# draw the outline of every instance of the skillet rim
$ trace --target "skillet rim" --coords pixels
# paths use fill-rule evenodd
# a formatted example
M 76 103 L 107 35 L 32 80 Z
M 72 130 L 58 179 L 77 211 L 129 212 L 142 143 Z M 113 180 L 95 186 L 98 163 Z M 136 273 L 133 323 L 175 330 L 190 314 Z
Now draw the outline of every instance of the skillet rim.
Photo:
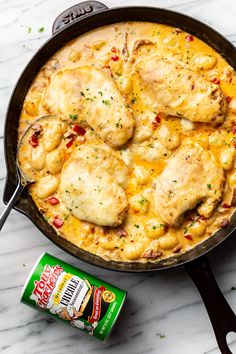
M 12 184 L 16 184 L 16 171 L 11 172 L 12 165 L 11 156 L 17 152 L 11 150 L 16 147 L 9 144 L 12 149 L 8 152 L 8 142 L 12 143 L 13 138 L 8 136 L 8 133 L 10 121 L 9 117 L 16 101 L 16 95 L 20 88 L 23 79 L 33 66 L 34 71 L 39 71 L 34 69 L 34 62 L 40 60 L 40 55 L 44 53 L 48 48 L 54 42 L 59 38 L 60 43 L 51 55 L 46 54 L 47 58 L 40 65 L 41 68 L 49 58 L 69 41 L 89 31 L 109 24 L 127 21 L 143 21 L 166 24 L 174 27 L 178 27 L 198 37 L 219 52 L 227 61 L 232 66 L 236 69 L 236 48 L 230 41 L 212 27 L 202 21 L 181 13 L 171 10 L 162 8 L 145 6 L 127 6 L 121 7 L 109 8 L 92 13 L 80 18 L 59 30 L 42 45 L 36 52 L 25 67 L 16 84 L 11 95 L 7 109 L 4 127 L 4 153 L 6 164 L 7 172 L 3 198 L 5 205 L 8 201 L 12 191 Z M 220 230 L 190 250 L 183 253 L 155 263 L 151 262 L 144 263 L 140 262 L 119 262 L 106 260 L 74 245 L 57 235 L 53 228 L 47 223 L 36 207 L 30 195 L 24 193 L 14 208 L 15 209 L 28 217 L 33 223 L 48 239 L 68 253 L 83 261 L 102 268 L 127 272 L 142 272 L 162 270 L 184 265 L 185 264 L 198 258 L 209 252 L 230 236 L 236 227 L 236 211 L 234 214 L 228 227 Z M 93 19 L 98 18 L 103 15 L 122 12 L 127 16 L 127 12 L 132 11 L 128 17 L 138 16 L 139 18 L 113 20 L 112 16 L 106 21 L 94 26 Z M 223 44 L 226 52 L 226 47 L 233 52 L 223 56 L 219 49 L 219 46 L 214 42 L 217 38 Z M 160 19 L 161 14 L 169 15 L 175 17 L 168 22 L 164 20 Z M 199 28 L 200 34 L 195 30 L 189 30 L 191 22 Z M 60 42 L 60 38 L 70 32 L 72 32 L 70 38 Z M 90 30 L 81 31 L 79 27 L 86 23 Z M 34 77 L 24 86 L 27 93 L 29 86 L 32 84 Z M 150 19 L 150 15 L 149 11 L 155 12 L 156 19 Z M 169 23 L 181 20 L 184 22 L 178 25 Z M 204 30 L 214 38 L 213 40 L 205 36 Z M 21 93 L 22 98 L 20 100 L 22 104 L 26 95 Z M 17 135 L 18 124 L 15 124 L 14 129 Z M 74 35 L 72 30 L 72 29 L 77 28 Z M 20 113 L 22 105 L 17 108 Z M 139 14 L 134 13 L 136 10 Z M 15 123 L 19 121 L 15 119 Z M 144 16 L 142 11 L 145 11 Z M 211 242 L 212 238 L 214 242 Z

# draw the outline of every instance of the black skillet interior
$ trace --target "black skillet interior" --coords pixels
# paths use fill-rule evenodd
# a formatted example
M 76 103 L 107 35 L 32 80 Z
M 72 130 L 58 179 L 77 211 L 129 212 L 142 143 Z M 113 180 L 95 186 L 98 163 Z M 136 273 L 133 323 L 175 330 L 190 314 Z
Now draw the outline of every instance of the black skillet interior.
M 22 74 L 16 86 L 11 98 L 6 116 L 4 137 L 5 141 L 5 155 L 8 173 L 4 193 L 4 203 L 8 202 L 16 186 L 17 181 L 16 172 L 16 160 L 18 120 L 26 93 L 34 78 L 39 70 L 50 57 L 70 40 L 97 27 L 123 21 L 146 21 L 166 24 L 180 28 L 198 37 L 210 45 L 216 50 L 236 69 L 236 50 L 233 45 L 213 29 L 198 21 L 182 14 L 167 10 L 158 8 L 142 7 L 128 7 L 108 9 L 102 4 L 93 1 L 80 4 L 73 8 L 69 9 L 56 19 L 53 27 L 54 31 L 61 29 L 42 46 L 29 63 Z M 52 241 L 67 252 L 82 260 L 107 269 L 135 272 L 152 271 L 169 268 L 189 262 L 206 253 L 227 238 L 234 229 L 236 224 L 236 214 L 234 215 L 230 224 L 227 228 L 219 231 L 213 237 L 209 238 L 191 250 L 185 253 L 157 263 L 132 263 L 107 261 L 101 258 L 79 248 L 58 236 L 54 230 L 46 221 L 42 216 L 29 195 L 25 191 L 16 204 L 15 209 L 21 212 L 30 218 L 35 225 Z M 80 16 L 82 7 L 82 12 L 89 13 L 84 16 Z M 99 12 L 91 13 L 96 10 Z

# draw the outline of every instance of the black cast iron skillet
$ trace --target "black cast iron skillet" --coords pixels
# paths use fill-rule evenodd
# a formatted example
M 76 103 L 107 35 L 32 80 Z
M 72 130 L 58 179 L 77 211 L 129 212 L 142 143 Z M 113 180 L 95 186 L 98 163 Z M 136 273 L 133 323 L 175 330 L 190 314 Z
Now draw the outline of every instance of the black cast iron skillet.
M 50 57 L 68 41 L 92 29 L 117 22 L 134 20 L 161 23 L 180 28 L 198 37 L 210 45 L 224 57 L 230 65 L 236 69 L 236 49 L 230 42 L 217 32 L 205 24 L 185 15 L 164 9 L 145 7 L 128 7 L 108 9 L 105 5 L 96 1 L 85 1 L 63 12 L 55 21 L 53 25 L 53 36 L 42 46 L 31 60 L 23 72 L 17 84 L 10 100 L 6 117 L 4 138 L 5 146 L 5 155 L 8 174 L 6 180 L 4 195 L 4 204 L 9 201 L 17 184 L 16 157 L 18 120 L 26 93 L 38 71 Z M 107 261 L 79 248 L 58 236 L 52 227 L 45 220 L 25 190 L 15 205 L 15 209 L 29 217 L 32 221 L 48 238 L 65 251 L 84 261 L 107 269 L 131 272 L 141 272 L 161 270 L 183 265 L 197 286 L 208 311 L 221 352 L 227 354 L 231 353 L 226 341 L 226 335 L 230 332 L 236 332 L 236 317 L 223 296 L 215 280 L 205 255 L 229 236 L 236 228 L 236 212 L 227 228 L 219 230 L 216 234 L 185 253 L 157 263 L 135 263 Z

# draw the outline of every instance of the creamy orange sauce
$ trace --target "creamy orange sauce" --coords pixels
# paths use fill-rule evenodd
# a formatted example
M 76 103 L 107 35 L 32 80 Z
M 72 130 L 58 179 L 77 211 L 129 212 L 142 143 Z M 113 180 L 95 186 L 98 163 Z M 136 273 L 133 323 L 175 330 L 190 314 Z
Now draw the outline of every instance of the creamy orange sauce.
M 176 149 L 187 139 L 192 142 L 197 142 L 203 147 L 213 152 L 220 164 L 220 155 L 228 149 L 235 149 L 235 136 L 232 131 L 236 118 L 236 77 L 233 70 L 222 57 L 222 56 L 205 43 L 194 36 L 191 42 L 186 41 L 186 33 L 164 25 L 140 22 L 128 22 L 102 27 L 85 34 L 67 44 L 51 58 L 38 74 L 27 94 L 19 122 L 19 139 L 30 124 L 40 117 L 49 114 L 42 103 L 45 90 L 53 73 L 59 70 L 87 65 L 94 66 L 110 74 L 124 98 L 127 105 L 137 120 L 150 108 L 139 98 L 143 95 L 133 69 L 135 63 L 140 59 L 156 53 L 161 57 L 173 57 L 200 74 L 209 81 L 217 79 L 223 92 L 227 97 L 228 109 L 224 124 L 217 126 L 201 123 L 194 123 L 194 129 L 184 129 L 180 118 L 167 117 L 158 112 L 154 112 L 154 118 L 157 113 L 162 117 L 160 123 L 153 127 L 156 134 L 163 124 L 167 125 L 172 135 L 178 133 L 180 142 L 178 146 L 156 161 L 147 161 L 137 151 L 137 145 L 142 145 L 133 138 L 123 147 L 114 152 L 129 165 L 129 179 L 125 190 L 129 205 L 127 215 L 122 225 L 116 228 L 107 228 L 94 225 L 77 219 L 67 210 L 61 201 L 55 205 L 50 204 L 47 197 L 39 198 L 37 191 L 37 183 L 30 186 L 29 192 L 42 214 L 52 226 L 55 215 L 63 221 L 63 225 L 55 229 L 61 236 L 77 246 L 110 260 L 123 261 L 157 261 L 177 253 L 185 252 L 208 237 L 212 237 L 215 231 L 225 225 L 235 209 L 232 199 L 236 182 L 235 159 L 233 151 L 231 155 L 231 166 L 225 169 L 226 180 L 222 199 L 211 217 L 203 220 L 195 210 L 188 212 L 181 226 L 177 228 L 166 225 L 153 207 L 152 195 L 153 181 L 164 169 Z M 100 143 L 100 139 L 87 127 L 84 139 L 78 137 L 75 144 L 68 148 L 64 139 L 51 151 L 58 150 L 62 151 L 64 162 L 68 159 L 75 148 L 81 144 L 89 144 Z M 23 168 L 30 165 L 32 147 L 28 143 L 28 135 L 20 157 Z M 196 64 L 197 55 L 207 55 L 214 58 L 215 64 L 207 69 Z M 49 174 L 46 164 L 42 169 L 33 172 L 37 181 Z M 132 54 L 136 41 L 144 39 L 150 41 L 143 44 Z M 72 123 L 61 122 L 63 134 L 71 129 Z M 126 40 L 130 57 L 126 61 L 124 46 Z M 152 139 L 148 137 L 147 144 L 151 150 Z M 60 179 L 60 172 L 53 173 L 53 177 Z M 59 199 L 56 188 L 51 195 Z

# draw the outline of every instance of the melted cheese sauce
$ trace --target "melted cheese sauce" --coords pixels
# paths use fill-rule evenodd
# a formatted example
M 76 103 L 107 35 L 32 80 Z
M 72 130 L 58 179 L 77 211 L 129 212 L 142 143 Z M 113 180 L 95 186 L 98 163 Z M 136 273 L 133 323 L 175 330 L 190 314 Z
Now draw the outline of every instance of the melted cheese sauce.
M 221 55 L 196 37 L 189 37 L 187 33 L 171 27 L 159 24 L 139 22 L 129 22 L 102 27 L 87 33 L 68 43 L 51 58 L 38 74 L 27 94 L 19 121 L 19 139 L 30 124 L 40 117 L 49 114 L 42 104 L 43 96 L 51 75 L 59 69 L 74 68 L 85 65 L 90 65 L 105 71 L 112 77 L 137 121 L 141 122 L 137 135 L 122 148 L 116 150 L 116 154 L 129 165 L 129 180 L 125 190 L 129 205 L 127 215 L 122 225 L 116 228 L 107 228 L 94 225 L 77 219 L 68 211 L 62 203 L 51 205 L 48 200 L 48 196 L 39 198 L 36 183 L 29 186 L 29 192 L 42 214 L 61 236 L 79 247 L 109 260 L 121 261 L 157 261 L 177 253 L 184 252 L 214 234 L 216 230 L 227 225 L 231 215 L 235 211 L 234 190 L 236 183 L 235 158 L 235 139 L 233 127 L 236 120 L 236 77 L 234 72 Z M 140 99 L 142 93 L 133 69 L 138 59 L 147 57 L 153 53 L 163 57 L 173 57 L 210 81 L 218 82 L 227 99 L 228 109 L 224 124 L 215 127 L 208 124 L 198 123 L 193 124 L 179 118 L 167 117 L 158 112 L 151 112 L 154 123 L 152 127 L 156 135 L 164 123 L 168 127 L 170 136 L 178 140 L 175 147 L 167 148 L 162 157 L 156 158 L 155 141 L 151 135 L 145 139 L 145 126 L 150 118 L 145 119 L 145 112 L 150 112 L 149 104 Z M 226 180 L 223 197 L 211 217 L 207 219 L 200 218 L 195 210 L 188 212 L 180 228 L 168 227 L 154 209 L 152 197 L 153 180 L 163 171 L 174 151 L 185 141 L 198 142 L 201 146 L 213 152 L 225 171 Z M 63 160 L 67 160 L 78 144 L 92 144 L 101 142 L 90 128 L 86 128 L 85 138 L 78 137 L 75 144 L 67 148 L 63 140 L 53 150 L 63 150 Z M 45 166 L 34 173 L 37 181 L 50 174 Z M 26 144 L 21 155 L 22 164 L 29 164 L 29 152 Z M 64 223 L 57 228 L 53 224 L 56 215 Z M 162 120 L 155 125 L 155 117 L 158 113 Z M 53 174 L 53 177 L 60 179 L 60 171 Z M 56 188 L 50 196 L 58 197 Z M 72 127 L 63 127 L 63 132 Z

